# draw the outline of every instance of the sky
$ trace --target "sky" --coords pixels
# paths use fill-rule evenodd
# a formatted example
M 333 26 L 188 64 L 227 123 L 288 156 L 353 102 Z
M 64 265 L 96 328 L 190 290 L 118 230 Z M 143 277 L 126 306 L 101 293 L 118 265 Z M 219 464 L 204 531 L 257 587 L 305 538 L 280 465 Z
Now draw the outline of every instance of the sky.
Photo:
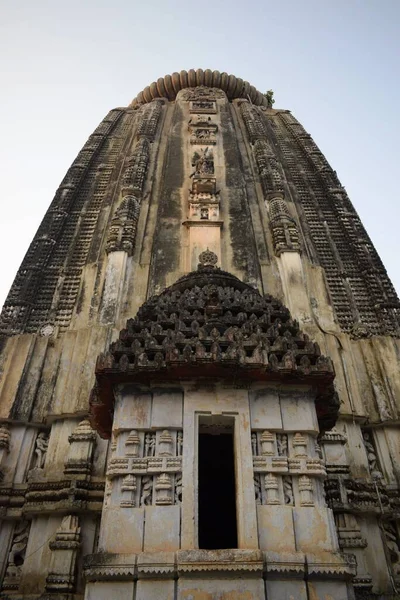
M 281 0 L 273 3 L 262 0 L 205 0 L 201 2 L 117 0 L 0 0 L 0 198 L 0 307 L 4 301 L 20 263 L 65 173 L 90 134 L 111 108 L 125 106 L 147 85 L 161 76 L 184 69 L 197 68 L 225 71 L 247 80 L 262 92 L 273 88 L 277 108 L 289 109 L 311 134 L 346 188 L 396 288 L 400 293 L 400 210 L 398 201 L 400 74 L 400 0 Z

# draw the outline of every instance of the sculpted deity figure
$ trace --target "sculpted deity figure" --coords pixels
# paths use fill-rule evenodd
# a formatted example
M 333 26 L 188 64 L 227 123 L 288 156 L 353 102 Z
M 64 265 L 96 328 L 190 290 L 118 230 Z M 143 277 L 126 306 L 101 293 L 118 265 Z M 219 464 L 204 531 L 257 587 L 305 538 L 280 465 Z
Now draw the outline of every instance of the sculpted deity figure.
M 37 437 L 34 451 L 35 457 L 35 461 L 34 468 L 43 469 L 45 461 L 49 442 L 47 433 L 40 432 Z
M 369 432 L 363 432 L 364 445 L 367 453 L 368 462 L 371 474 L 380 472 L 377 466 L 377 457 L 375 449 Z
M 384 535 L 385 533 L 386 544 L 388 548 L 392 565 L 397 576 L 400 572 L 400 548 L 399 543 L 394 524 L 386 521 L 383 525 Z
M 258 474 L 254 474 L 254 482 L 255 496 L 256 504 L 258 505 L 262 504 L 261 487 L 260 477 Z
M 147 433 L 145 437 L 145 456 L 147 457 L 151 457 L 155 455 L 155 445 L 156 441 L 155 439 L 155 435 L 151 433 Z
M 208 129 L 197 129 L 195 133 L 195 134 L 198 139 L 203 139 L 208 137 L 210 132 L 209 131 Z
M 278 455 L 281 456 L 287 456 L 288 452 L 288 444 L 287 435 L 285 434 L 278 434 L 277 437 L 277 441 Z
M 257 456 L 257 437 L 256 433 L 252 433 L 251 436 L 252 452 L 253 456 Z
M 178 431 L 177 436 L 177 456 L 182 456 L 183 446 L 183 433 L 182 431 Z
M 191 172 L 190 178 L 191 178 L 197 175 L 210 174 L 214 173 L 214 159 L 212 151 L 209 151 L 208 146 L 199 154 L 197 151 L 194 155 L 192 163 L 195 169 L 192 174 Z
M 152 503 L 152 495 L 153 481 L 151 476 L 144 476 L 142 479 L 142 488 L 140 502 L 140 506 L 149 505 Z
M 294 503 L 293 489 L 292 485 L 292 481 L 290 476 L 284 476 L 283 479 L 283 488 L 284 494 L 285 504 L 289 505 L 293 505 Z
M 175 484 L 175 503 L 177 504 L 181 504 L 182 498 L 182 476 L 180 472 L 176 477 Z
M 18 577 L 20 573 L 21 567 L 24 561 L 29 536 L 30 524 L 29 522 L 21 522 L 17 527 L 13 537 L 11 549 L 9 553 L 6 577 Z

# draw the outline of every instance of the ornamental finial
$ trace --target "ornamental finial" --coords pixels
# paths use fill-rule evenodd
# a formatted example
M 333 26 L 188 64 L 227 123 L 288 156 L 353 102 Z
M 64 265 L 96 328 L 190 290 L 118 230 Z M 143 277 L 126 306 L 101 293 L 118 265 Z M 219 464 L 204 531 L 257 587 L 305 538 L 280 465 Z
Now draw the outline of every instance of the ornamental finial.
M 199 256 L 199 262 L 198 269 L 201 269 L 205 267 L 209 267 L 216 268 L 216 265 L 218 261 L 218 257 L 217 256 L 214 252 L 210 251 L 208 247 L 207 247 L 206 251 L 203 251 Z

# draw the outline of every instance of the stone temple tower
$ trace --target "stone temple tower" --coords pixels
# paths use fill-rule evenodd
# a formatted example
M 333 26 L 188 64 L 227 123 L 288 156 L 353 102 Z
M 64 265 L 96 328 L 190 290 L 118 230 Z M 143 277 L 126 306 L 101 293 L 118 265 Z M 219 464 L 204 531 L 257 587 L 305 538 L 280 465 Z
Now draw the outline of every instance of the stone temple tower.
M 62 181 L 17 274 L 1 315 L 0 448 L 0 533 L 1 597 L 10 599 L 119 600 L 312 600 L 397 597 L 400 590 L 400 435 L 399 302 L 383 266 L 340 181 L 309 134 L 288 110 L 273 109 L 271 98 L 236 76 L 201 69 L 167 75 L 143 90 L 128 107 L 111 110 L 85 144 Z

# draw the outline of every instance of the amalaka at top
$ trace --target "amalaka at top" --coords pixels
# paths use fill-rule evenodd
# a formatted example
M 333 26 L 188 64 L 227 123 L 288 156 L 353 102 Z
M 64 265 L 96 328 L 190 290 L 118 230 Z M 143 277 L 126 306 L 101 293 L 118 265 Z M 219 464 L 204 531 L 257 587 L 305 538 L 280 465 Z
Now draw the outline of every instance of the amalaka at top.
M 270 107 L 271 105 L 271 99 L 260 92 L 248 82 L 233 75 L 229 75 L 225 72 L 197 69 L 198 70 L 190 69 L 188 72 L 183 69 L 180 73 L 176 72 L 160 78 L 141 91 L 131 103 L 131 107 L 135 107 L 142 104 L 150 102 L 155 99 L 164 97 L 170 100 L 174 100 L 179 91 L 189 88 L 203 86 L 218 88 L 225 92 L 229 100 L 239 98 L 250 99 L 252 103 L 256 105 Z

